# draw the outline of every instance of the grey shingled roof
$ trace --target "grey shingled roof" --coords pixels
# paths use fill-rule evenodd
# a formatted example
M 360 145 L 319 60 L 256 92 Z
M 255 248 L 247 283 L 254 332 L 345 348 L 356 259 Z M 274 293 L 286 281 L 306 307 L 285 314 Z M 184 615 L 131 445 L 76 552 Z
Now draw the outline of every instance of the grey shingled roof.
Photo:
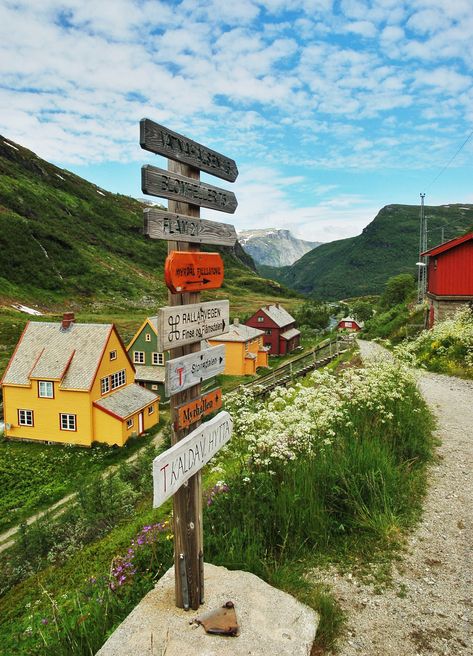
M 61 389 L 73 389 L 88 390 L 91 386 L 104 348 L 113 326 L 109 324 L 73 324 L 66 330 L 62 330 L 61 323 L 39 322 L 29 322 L 7 369 L 3 384 L 30 385 L 30 377 L 45 379 L 56 379 L 61 378 L 70 360 L 69 365 L 60 385 Z
M 104 409 L 123 419 L 128 417 L 139 411 L 159 398 L 155 393 L 137 384 L 132 384 L 118 390 L 103 398 L 94 402 L 94 405 Z
M 289 340 L 298 335 L 300 335 L 300 331 L 294 328 L 293 328 L 281 333 L 280 337 L 286 340 Z
M 227 342 L 245 342 L 258 337 L 264 334 L 264 331 L 242 324 L 231 324 L 228 332 L 211 339 L 210 341 Z
M 163 383 L 165 379 L 165 367 L 157 365 L 148 366 L 135 364 L 136 374 L 135 379 L 139 381 L 143 381 L 155 383 Z
M 270 318 L 281 328 L 285 326 L 294 322 L 295 320 L 282 306 L 270 305 L 268 306 L 264 306 L 260 309 Z

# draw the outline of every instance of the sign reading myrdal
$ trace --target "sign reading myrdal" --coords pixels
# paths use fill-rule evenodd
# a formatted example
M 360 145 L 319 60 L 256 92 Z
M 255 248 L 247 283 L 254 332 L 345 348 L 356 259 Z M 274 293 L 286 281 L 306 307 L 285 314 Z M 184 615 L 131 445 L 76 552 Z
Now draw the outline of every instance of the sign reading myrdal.
M 214 337 L 229 331 L 229 300 L 222 300 L 203 303 L 177 306 L 167 306 L 159 309 L 157 315 L 158 340 L 157 348 L 160 352 Z
M 175 358 L 166 362 L 165 381 L 166 395 L 170 396 L 181 392 L 223 372 L 225 367 L 225 349 L 224 345 L 219 345 L 194 353 Z
M 199 471 L 224 444 L 230 440 L 233 428 L 233 422 L 228 412 L 222 411 L 215 417 L 193 431 L 165 452 L 153 460 L 153 481 L 154 485 L 153 506 L 158 507 L 171 496 L 190 478 Z
M 221 257 L 219 253 L 184 252 L 178 251 L 172 251 L 167 257 L 165 263 L 164 273 L 166 285 L 172 293 L 179 293 L 187 291 L 201 291 L 209 289 L 217 289 L 221 287 L 224 277 L 224 265 Z
M 213 150 L 148 119 L 141 119 L 140 124 L 140 146 L 144 149 L 154 153 L 162 155 L 170 159 L 184 163 L 231 182 L 235 181 L 238 175 L 238 170 L 235 161 Z

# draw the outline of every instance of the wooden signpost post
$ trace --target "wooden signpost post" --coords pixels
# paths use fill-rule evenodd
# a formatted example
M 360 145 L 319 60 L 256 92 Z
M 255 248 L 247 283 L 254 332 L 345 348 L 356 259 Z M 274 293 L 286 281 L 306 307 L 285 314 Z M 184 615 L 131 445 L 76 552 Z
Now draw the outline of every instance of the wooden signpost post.
M 198 253 L 173 251 L 168 256 L 165 263 L 164 275 L 166 283 L 171 292 L 176 293 L 190 291 L 201 291 L 220 288 L 223 282 L 224 274 L 224 266 L 221 256 L 217 253 Z
M 200 341 L 229 331 L 229 301 L 200 302 L 200 289 L 216 289 L 223 283 L 223 264 L 218 254 L 200 254 L 198 247 L 201 243 L 231 246 L 236 242 L 236 233 L 233 226 L 200 219 L 200 207 L 207 207 L 233 214 L 238 202 L 232 192 L 200 182 L 200 169 L 232 183 L 237 178 L 238 170 L 234 161 L 198 143 L 148 119 L 140 121 L 140 144 L 144 149 L 168 158 L 168 171 L 148 165 L 142 167 L 142 192 L 169 199 L 167 212 L 148 208 L 144 212 L 144 232 L 148 237 L 168 240 L 168 258 L 166 266 L 166 281 L 170 290 L 168 306 L 158 311 L 158 351 L 171 350 L 171 359 L 166 366 L 166 383 L 171 394 L 172 448 L 155 460 L 153 468 L 155 507 L 173 495 L 175 596 L 177 607 L 197 609 L 204 599 L 201 467 L 231 438 L 232 422 L 227 412 L 221 412 L 200 428 L 200 418 L 221 408 L 221 389 L 201 395 L 200 382 L 224 370 L 223 347 L 217 347 L 200 352 Z M 189 435 L 190 425 L 196 426 Z

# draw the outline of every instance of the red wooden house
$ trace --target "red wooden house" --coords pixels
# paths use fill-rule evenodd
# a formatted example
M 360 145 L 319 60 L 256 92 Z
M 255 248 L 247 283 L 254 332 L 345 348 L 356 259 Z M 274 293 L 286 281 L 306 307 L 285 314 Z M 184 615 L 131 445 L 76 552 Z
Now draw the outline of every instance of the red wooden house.
M 364 326 L 364 322 L 355 319 L 351 317 L 347 317 L 340 320 L 337 325 L 337 330 L 345 330 L 357 332 L 361 331 Z
M 429 304 L 429 328 L 433 325 L 435 321 L 441 320 L 453 314 L 460 307 L 473 300 L 473 232 L 451 240 L 422 253 L 422 255 L 428 257 L 427 272 L 427 297 Z
M 295 319 L 281 306 L 278 304 L 264 306 L 260 309 L 245 322 L 247 325 L 264 331 L 264 346 L 269 347 L 269 353 L 273 355 L 284 355 L 292 351 L 298 347 L 300 343 L 300 332 L 295 326 Z

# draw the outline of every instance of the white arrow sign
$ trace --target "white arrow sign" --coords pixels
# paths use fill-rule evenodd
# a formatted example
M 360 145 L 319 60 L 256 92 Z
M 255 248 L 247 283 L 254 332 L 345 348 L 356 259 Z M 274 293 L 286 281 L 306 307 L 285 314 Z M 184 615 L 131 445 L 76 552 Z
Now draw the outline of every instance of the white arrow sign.
M 157 314 L 158 340 L 157 350 L 160 352 L 214 337 L 229 331 L 229 300 L 221 300 L 189 305 L 169 306 L 159 309 Z
M 153 464 L 153 481 L 154 487 L 153 506 L 158 507 L 174 494 L 188 479 L 199 471 L 224 444 L 230 440 L 233 428 L 233 422 L 228 412 L 222 411 L 212 419 L 192 432 L 165 452 L 154 459 Z
M 166 396 L 170 396 L 183 391 L 206 380 L 223 372 L 225 367 L 225 345 L 219 345 L 194 353 L 170 360 L 166 362 L 165 384 Z

